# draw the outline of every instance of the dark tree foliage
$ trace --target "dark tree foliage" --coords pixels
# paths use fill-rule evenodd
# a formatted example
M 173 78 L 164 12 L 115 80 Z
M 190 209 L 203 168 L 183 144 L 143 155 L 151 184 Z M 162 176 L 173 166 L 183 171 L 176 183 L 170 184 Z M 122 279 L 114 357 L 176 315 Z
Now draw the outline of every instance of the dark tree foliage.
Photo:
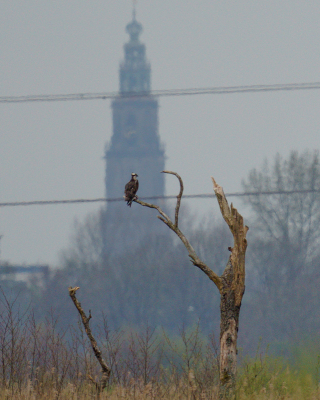
M 182 325 L 190 326 L 199 321 L 204 332 L 217 331 L 219 324 L 219 294 L 213 294 L 211 285 L 202 272 L 194 268 L 186 254 L 184 247 L 168 232 L 152 235 L 146 238 L 138 245 L 124 249 L 121 255 L 106 257 L 103 251 L 103 224 L 101 220 L 103 211 L 97 214 L 91 214 L 81 223 L 75 223 L 70 247 L 62 252 L 61 267 L 52 278 L 47 292 L 47 303 L 61 308 L 61 317 L 66 323 L 70 323 L 70 306 L 66 290 L 68 286 L 79 286 L 81 290 L 81 297 L 84 303 L 97 314 L 104 313 L 111 328 L 126 327 L 139 327 L 147 322 L 152 326 L 162 326 L 171 331 L 177 331 Z M 223 271 L 229 253 L 227 248 L 230 243 L 230 234 L 225 227 L 212 221 L 204 221 L 198 226 L 191 225 L 187 212 L 181 220 L 201 257 L 219 271 Z M 212 310 L 217 310 L 216 315 L 212 315 Z M 91 323 L 96 323 L 94 317 Z
M 278 154 L 271 165 L 266 161 L 260 170 L 253 169 L 242 183 L 246 192 L 275 192 L 271 195 L 248 196 L 243 199 L 251 208 L 249 222 L 252 227 L 249 247 L 247 256 L 250 280 L 247 285 L 247 298 L 243 309 L 246 321 L 243 325 L 251 332 L 250 336 L 261 336 L 267 340 L 286 340 L 302 334 L 306 335 L 315 330 L 319 331 L 320 321 L 317 310 L 320 299 L 319 293 L 320 243 L 320 164 L 318 151 L 306 151 L 300 154 L 293 150 L 286 160 Z M 290 191 L 295 193 L 284 193 Z

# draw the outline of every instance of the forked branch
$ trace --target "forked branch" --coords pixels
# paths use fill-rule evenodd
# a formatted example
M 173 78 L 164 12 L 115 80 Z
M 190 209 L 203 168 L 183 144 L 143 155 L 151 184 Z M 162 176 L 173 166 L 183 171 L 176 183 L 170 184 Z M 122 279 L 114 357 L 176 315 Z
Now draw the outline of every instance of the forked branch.
M 102 356 L 102 354 L 94 337 L 92 334 L 89 324 L 90 319 L 92 318 L 90 310 L 89 313 L 89 317 L 87 317 L 81 306 L 81 303 L 77 300 L 76 296 L 76 292 L 80 287 L 69 287 L 69 294 L 72 300 L 80 315 L 87 335 L 89 339 L 96 358 L 97 358 L 102 370 L 102 376 L 100 382 L 96 382 L 89 374 L 88 379 L 92 381 L 95 385 L 99 393 L 106 388 L 110 376 L 111 370 L 109 366 L 106 363 Z
M 181 200 L 183 193 L 183 182 L 181 178 L 177 173 L 170 171 L 161 171 L 164 173 L 175 175 L 179 181 L 180 185 L 180 191 L 177 197 L 177 201 L 175 209 L 175 223 L 172 222 L 168 215 L 166 215 L 160 207 L 156 205 L 142 201 L 138 199 L 134 199 L 135 202 L 143 206 L 156 209 L 160 215 L 157 217 L 168 226 L 180 239 L 185 246 L 189 254 L 192 263 L 204 272 L 215 284 L 220 292 L 221 288 L 221 278 L 213 271 L 202 261 L 200 259 L 191 245 L 185 236 L 181 231 L 178 226 L 179 215 Z
M 242 299 L 245 281 L 245 256 L 247 245 L 246 235 L 249 229 L 248 226 L 244 226 L 243 218 L 234 207 L 232 202 L 230 208 L 222 187 L 218 185 L 212 176 L 213 187 L 220 207 L 221 213 L 229 228 L 234 238 L 234 245 L 231 249 L 230 261 L 233 268 L 233 273 L 236 278 L 233 284 L 233 288 L 237 287 L 239 289 L 235 291 L 235 294 L 236 305 L 240 305 Z
M 215 178 L 211 177 L 213 183 L 213 187 L 218 200 L 219 205 L 220 207 L 221 213 L 234 237 L 237 232 L 239 228 L 243 229 L 245 234 L 246 234 L 249 228 L 247 226 L 243 226 L 243 218 L 234 207 L 232 202 L 230 208 L 227 201 L 222 187 L 216 183 Z

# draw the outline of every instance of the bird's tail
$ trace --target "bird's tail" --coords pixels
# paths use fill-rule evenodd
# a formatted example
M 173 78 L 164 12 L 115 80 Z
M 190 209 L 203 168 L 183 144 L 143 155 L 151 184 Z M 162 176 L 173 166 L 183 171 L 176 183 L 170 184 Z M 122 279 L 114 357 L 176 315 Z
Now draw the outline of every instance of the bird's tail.
M 131 207 L 133 201 L 138 199 L 138 197 L 136 194 L 134 197 L 129 199 L 126 197 L 125 198 L 126 202 L 127 200 L 127 205 Z

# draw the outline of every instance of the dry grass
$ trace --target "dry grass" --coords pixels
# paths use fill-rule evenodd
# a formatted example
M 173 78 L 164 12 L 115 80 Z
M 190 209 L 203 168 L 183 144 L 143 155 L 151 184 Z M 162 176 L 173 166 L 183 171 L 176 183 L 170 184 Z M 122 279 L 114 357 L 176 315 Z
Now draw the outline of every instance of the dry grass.
M 93 389 L 92 385 L 83 386 L 81 391 L 77 390 L 76 386 L 69 383 L 60 391 L 54 388 L 45 388 L 41 394 L 32 387 L 31 383 L 21 390 L 14 392 L 8 389 L 0 390 L 0 399 L 25 400 L 54 400 L 58 399 L 65 400 L 87 400 L 97 398 L 104 400 L 156 400 L 160 399 L 167 400 L 213 400 L 218 399 L 217 392 L 217 387 L 211 389 L 209 394 L 205 390 L 199 393 L 193 392 L 192 388 L 185 386 L 185 382 L 178 386 L 174 386 L 168 387 L 150 383 L 145 385 L 140 381 L 133 383 L 127 387 L 116 387 L 107 390 L 99 396 Z M 320 400 L 320 390 L 310 391 L 307 395 L 303 388 L 299 389 L 293 394 L 289 394 L 281 393 L 270 385 L 268 388 L 263 388 L 258 392 L 247 395 L 241 389 L 237 396 L 237 400 Z

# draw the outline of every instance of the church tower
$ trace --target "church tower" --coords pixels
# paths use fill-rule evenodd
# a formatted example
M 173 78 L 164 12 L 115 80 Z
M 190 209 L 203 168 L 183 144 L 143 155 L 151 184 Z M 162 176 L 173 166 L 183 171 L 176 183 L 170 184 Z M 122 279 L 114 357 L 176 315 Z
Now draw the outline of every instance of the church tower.
M 106 194 L 108 198 L 123 198 L 125 184 L 130 180 L 132 172 L 138 173 L 139 185 L 138 197 L 164 196 L 164 175 L 159 172 L 164 170 L 165 157 L 158 132 L 158 111 L 159 107 L 157 98 L 150 93 L 151 87 L 151 67 L 146 58 L 146 46 L 140 42 L 140 35 L 142 31 L 142 25 L 136 21 L 135 11 L 134 9 L 132 21 L 126 27 L 126 31 L 129 35 L 129 40 L 124 46 L 124 59 L 120 64 L 119 74 L 120 82 L 119 96 L 112 101 L 113 131 L 111 141 L 106 150 L 105 156 L 106 160 Z M 116 228 L 121 243 L 126 235 L 132 239 L 132 233 L 128 233 L 130 224 L 135 226 L 135 236 L 137 236 L 137 228 L 148 233 L 158 221 L 154 213 L 150 214 L 145 208 L 133 203 L 131 210 L 124 202 L 107 202 L 106 220 L 107 224 L 107 234 L 109 243 L 114 240 Z M 126 227 L 126 232 L 118 228 L 121 220 Z M 108 233 L 113 228 L 112 239 Z
M 140 187 L 139 192 L 139 197 L 164 195 L 164 176 L 160 173 L 164 168 L 164 151 L 161 146 L 158 131 L 158 100 L 150 94 L 151 84 L 150 76 L 151 72 L 150 64 L 146 61 L 146 46 L 138 40 L 143 27 L 136 20 L 134 11 L 132 21 L 127 25 L 126 30 L 130 37 L 129 42 L 124 45 L 125 60 L 121 62 L 119 74 L 120 80 L 120 89 L 119 96 L 112 102 L 113 122 L 113 133 L 109 147 L 106 152 L 106 192 L 108 198 L 117 198 L 123 196 L 124 187 L 132 172 L 136 172 L 139 176 Z

